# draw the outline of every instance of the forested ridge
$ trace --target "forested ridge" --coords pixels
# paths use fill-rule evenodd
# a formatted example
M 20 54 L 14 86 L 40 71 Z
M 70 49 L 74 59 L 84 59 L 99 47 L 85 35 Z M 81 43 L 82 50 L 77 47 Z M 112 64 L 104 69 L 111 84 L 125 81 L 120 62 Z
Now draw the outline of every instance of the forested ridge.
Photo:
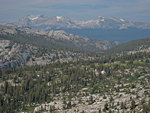
M 119 53 L 117 54 L 126 53 L 132 51 L 139 51 L 144 49 L 148 49 L 150 44 L 150 38 L 146 38 L 144 39 L 140 39 L 127 42 L 114 47 L 106 51 L 107 54 L 114 54 Z
M 67 32 L 61 31 L 51 31 L 47 32 L 35 30 L 28 28 L 24 27 L 12 26 L 6 26 L 0 25 L 0 39 L 10 40 L 18 43 L 27 44 L 31 44 L 35 46 L 42 47 L 57 49 L 74 50 L 98 52 L 102 51 L 115 46 L 118 45 L 118 42 L 112 42 L 105 40 L 99 40 L 91 39 L 84 37 L 76 35 L 65 33 Z

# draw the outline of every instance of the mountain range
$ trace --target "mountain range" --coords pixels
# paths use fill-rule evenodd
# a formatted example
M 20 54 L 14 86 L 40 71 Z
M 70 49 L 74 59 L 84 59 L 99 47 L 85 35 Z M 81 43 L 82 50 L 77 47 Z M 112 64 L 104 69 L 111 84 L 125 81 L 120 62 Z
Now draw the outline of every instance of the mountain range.
M 0 25 L 0 68 L 10 67 L 14 67 L 22 65 L 43 64 L 48 64 L 53 62 L 64 61 L 62 62 L 74 61 L 84 59 L 84 60 L 89 59 L 98 58 L 105 55 L 113 55 L 125 53 L 126 54 L 131 53 L 133 54 L 139 52 L 149 52 L 150 50 L 150 38 L 131 41 L 123 44 L 119 44 L 118 42 L 112 42 L 105 40 L 100 40 L 92 39 L 80 36 L 67 33 L 64 31 L 55 31 L 51 30 L 50 32 L 34 30 L 26 27 L 20 27 L 12 25 L 7 26 L 3 25 Z
M 65 32 L 86 37 L 91 38 L 102 40 L 117 41 L 121 42 L 125 42 L 141 38 L 146 38 L 150 36 L 150 23 L 138 22 L 134 22 L 124 19 L 122 19 L 114 17 L 107 18 L 98 16 L 98 17 L 93 19 L 87 20 L 76 19 L 65 17 L 60 16 L 52 17 L 48 17 L 41 15 L 26 15 L 18 20 L 17 22 L 11 23 L 15 25 L 16 25 L 29 27 L 33 29 L 45 31 L 56 30 L 64 30 Z
M 113 18 L 98 17 L 94 19 L 88 20 L 82 20 L 69 18 L 60 16 L 52 17 L 51 18 L 39 15 L 27 15 L 19 20 L 18 22 L 3 24 L 5 25 L 0 25 L 0 59 L 1 57 L 0 63 L 0 67 L 12 67 L 21 65 L 32 64 L 45 64 L 60 61 L 72 61 L 76 60 L 81 59 L 95 58 L 95 52 L 99 52 L 114 54 L 119 53 L 117 54 L 128 53 L 133 53 L 141 51 L 145 51 L 149 50 L 149 39 L 144 39 L 136 40 L 135 39 L 150 37 L 150 24 L 146 23 L 134 22 L 129 21 L 125 19 L 121 19 L 113 17 Z M 129 41 L 130 40 L 135 40 L 130 42 L 125 43 L 120 45 L 118 41 L 123 42 Z M 89 52 L 94 52 L 92 54 Z
M 107 18 L 98 16 L 97 18 L 89 20 L 84 20 L 69 18 L 61 16 L 52 17 L 48 17 L 41 15 L 27 15 L 20 19 L 19 20 L 16 24 L 30 27 L 42 30 L 49 30 L 47 31 L 54 29 L 60 29 L 75 28 L 79 29 L 88 28 L 93 28 L 110 29 L 114 29 L 114 28 L 122 30 L 121 29 L 135 28 L 144 29 L 150 29 L 150 24 L 142 22 L 132 22 L 125 19 L 120 19 L 115 17 Z

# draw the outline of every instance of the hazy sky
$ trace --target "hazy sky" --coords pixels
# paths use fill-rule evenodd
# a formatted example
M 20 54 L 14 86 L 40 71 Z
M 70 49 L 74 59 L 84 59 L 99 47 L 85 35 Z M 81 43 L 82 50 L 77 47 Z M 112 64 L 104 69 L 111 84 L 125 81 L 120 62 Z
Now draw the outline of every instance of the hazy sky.
M 49 16 L 49 17 L 54 16 L 65 16 L 70 17 L 83 19 L 87 19 L 94 18 L 98 16 L 111 17 L 116 17 L 128 19 L 134 21 L 140 21 L 149 22 L 150 24 L 150 0 L 0 0 L 0 21 L 5 21 L 9 22 L 14 21 L 25 15 L 30 14 L 37 14 Z

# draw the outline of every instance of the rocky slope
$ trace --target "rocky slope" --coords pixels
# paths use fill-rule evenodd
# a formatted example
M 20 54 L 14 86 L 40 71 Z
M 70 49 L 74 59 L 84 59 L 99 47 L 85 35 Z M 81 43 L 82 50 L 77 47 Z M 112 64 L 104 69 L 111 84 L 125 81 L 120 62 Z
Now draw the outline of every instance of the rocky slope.
M 51 49 L 43 48 L 27 44 L 23 44 L 12 42 L 14 41 L 0 39 L 0 69 L 3 68 L 13 67 L 25 65 L 36 65 L 36 64 L 40 65 L 44 65 L 56 62 L 65 62 L 72 61 L 83 60 L 92 59 L 96 57 L 96 54 L 92 54 L 84 52 L 73 51 L 57 49 Z
M 29 46 L 25 46 L 15 43 L 12 42 L 8 40 L 0 40 L 0 68 L 11 67 L 15 67 L 17 66 L 26 64 L 30 57 L 30 48 Z

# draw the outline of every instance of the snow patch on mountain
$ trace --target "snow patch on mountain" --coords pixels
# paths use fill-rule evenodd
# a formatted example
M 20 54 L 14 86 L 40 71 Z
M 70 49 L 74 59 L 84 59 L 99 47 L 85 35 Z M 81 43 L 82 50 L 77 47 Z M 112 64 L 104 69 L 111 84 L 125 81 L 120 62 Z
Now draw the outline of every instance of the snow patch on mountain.
M 33 21 L 38 19 L 40 17 L 38 16 L 30 16 L 29 19 Z
M 124 19 L 120 19 L 120 21 L 125 22 L 125 20 Z
M 57 21 L 59 21 L 64 17 L 61 16 L 56 16 Z
M 99 21 L 105 22 L 104 21 L 106 20 L 104 18 Z

